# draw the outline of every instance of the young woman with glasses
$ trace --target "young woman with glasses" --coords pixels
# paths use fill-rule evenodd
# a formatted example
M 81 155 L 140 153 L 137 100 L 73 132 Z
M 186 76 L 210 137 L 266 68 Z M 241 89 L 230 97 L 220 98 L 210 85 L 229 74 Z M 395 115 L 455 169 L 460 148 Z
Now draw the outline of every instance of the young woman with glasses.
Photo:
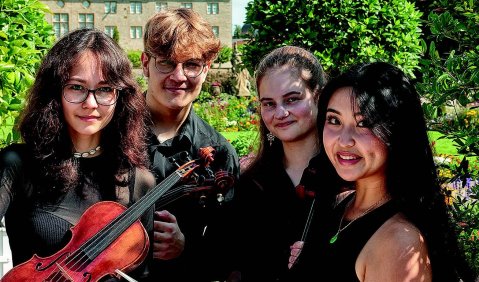
M 95 203 L 107 200 L 130 206 L 155 185 L 154 177 L 148 170 L 145 140 L 146 129 L 144 123 L 146 110 L 144 98 L 133 78 L 128 58 L 116 43 L 104 33 L 93 29 L 80 29 L 67 34 L 56 43 L 43 60 L 27 99 L 26 108 L 23 113 L 19 127 L 24 144 L 13 144 L 3 149 L 0 154 L 0 217 L 5 217 L 14 266 L 27 261 L 35 254 L 41 257 L 50 256 L 67 244 L 71 236 L 69 229 L 76 225 L 84 212 Z M 148 231 L 152 229 L 153 211 L 143 217 L 143 223 Z

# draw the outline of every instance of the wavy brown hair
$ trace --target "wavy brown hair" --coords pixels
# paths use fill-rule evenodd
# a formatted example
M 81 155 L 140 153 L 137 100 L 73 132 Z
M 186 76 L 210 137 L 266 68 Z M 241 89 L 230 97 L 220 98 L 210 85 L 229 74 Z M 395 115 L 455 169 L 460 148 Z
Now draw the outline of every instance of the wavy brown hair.
M 146 22 L 144 38 L 144 51 L 148 54 L 159 55 L 164 56 L 178 62 L 181 62 L 190 58 L 201 59 L 208 63 L 212 62 L 216 57 L 220 49 L 220 41 L 213 33 L 211 25 L 197 13 L 191 9 L 183 8 L 167 10 L 156 13 Z
M 61 102 L 63 85 L 68 79 L 73 66 L 77 63 L 80 55 L 86 52 L 92 52 L 99 60 L 104 78 L 108 84 L 121 88 L 112 119 L 102 131 L 101 137 L 102 153 L 107 158 L 109 175 L 103 177 L 111 179 L 109 183 L 119 184 L 120 176 L 133 167 L 147 167 L 146 138 L 146 127 L 144 123 L 147 112 L 144 97 L 141 93 L 132 75 L 131 64 L 123 50 L 117 45 L 113 39 L 101 31 L 94 29 L 79 29 L 64 36 L 51 48 L 43 60 L 37 73 L 34 84 L 30 90 L 19 127 L 23 140 L 28 146 L 33 156 L 36 166 L 35 170 L 36 180 L 43 184 L 36 193 L 42 198 L 55 200 L 70 188 L 77 186 L 78 178 L 78 164 L 72 156 L 73 147 L 71 139 L 68 133 Z

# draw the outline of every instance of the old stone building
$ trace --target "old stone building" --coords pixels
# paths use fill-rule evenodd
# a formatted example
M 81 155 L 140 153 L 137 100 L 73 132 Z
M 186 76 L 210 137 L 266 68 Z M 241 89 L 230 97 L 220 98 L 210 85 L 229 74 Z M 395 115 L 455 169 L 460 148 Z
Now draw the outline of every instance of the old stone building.
M 215 33 L 224 45 L 232 48 L 232 9 L 231 0 L 223 0 L 201 1 L 195 0 L 173 1 L 131 0 L 118 0 L 114 1 L 92 0 L 41 0 L 51 9 L 52 13 L 46 15 L 48 22 L 52 24 L 57 38 L 70 31 L 82 27 L 94 27 L 104 31 L 112 37 L 116 27 L 119 34 L 119 43 L 122 48 L 126 50 L 142 50 L 143 46 L 142 37 L 147 19 L 155 13 L 163 9 L 181 7 L 190 8 L 196 11 L 211 23 Z

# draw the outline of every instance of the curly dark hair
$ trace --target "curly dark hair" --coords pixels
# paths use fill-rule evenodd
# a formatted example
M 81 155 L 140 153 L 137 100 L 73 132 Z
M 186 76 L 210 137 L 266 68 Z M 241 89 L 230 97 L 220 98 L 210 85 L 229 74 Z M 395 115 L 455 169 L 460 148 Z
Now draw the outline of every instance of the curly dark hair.
M 387 145 L 388 151 L 387 169 L 386 174 L 388 192 L 398 208 L 422 233 L 428 247 L 434 281 L 459 281 L 459 277 L 464 281 L 474 281 L 474 275 L 466 263 L 459 247 L 453 224 L 447 210 L 446 203 L 438 179 L 432 151 L 428 137 L 426 123 L 419 96 L 413 84 L 400 69 L 388 63 L 380 62 L 355 65 L 350 70 L 335 78 L 330 80 L 323 90 L 319 99 L 318 120 L 318 131 L 322 133 L 324 128 L 328 103 L 333 94 L 339 89 L 345 87 L 352 87 L 351 106 L 354 111 L 359 111 L 363 119 L 375 135 Z M 333 165 L 327 160 L 321 167 L 327 169 Z M 320 150 L 324 155 L 324 147 Z
M 42 198 L 56 199 L 69 189 L 77 185 L 78 177 L 78 163 L 72 158 L 73 144 L 68 133 L 61 102 L 63 85 L 69 78 L 70 72 L 83 52 L 92 52 L 99 60 L 104 78 L 108 84 L 121 88 L 112 119 L 102 131 L 101 139 L 102 151 L 109 164 L 108 172 L 111 172 L 112 183 L 118 183 L 121 174 L 134 167 L 147 167 L 146 134 L 145 116 L 147 112 L 144 97 L 132 75 L 131 64 L 123 50 L 117 45 L 115 41 L 103 32 L 95 29 L 78 29 L 64 36 L 51 48 L 43 60 L 37 73 L 34 84 L 30 90 L 25 109 L 21 118 L 19 127 L 23 140 L 28 146 L 36 163 L 35 174 L 42 183 L 62 183 L 61 188 L 56 185 L 39 185 L 40 190 L 35 192 Z

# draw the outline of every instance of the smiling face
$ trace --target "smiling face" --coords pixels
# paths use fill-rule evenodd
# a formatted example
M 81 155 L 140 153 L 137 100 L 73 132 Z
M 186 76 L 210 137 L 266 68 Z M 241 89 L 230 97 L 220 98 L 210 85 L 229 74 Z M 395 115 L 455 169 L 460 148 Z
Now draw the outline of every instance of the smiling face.
M 317 104 L 313 93 L 307 87 L 300 75 L 292 71 L 290 67 L 282 67 L 273 69 L 267 72 L 261 80 L 259 84 L 259 94 L 261 106 L 261 116 L 268 130 L 275 136 L 283 142 L 294 142 L 305 138 L 317 134 L 316 124 L 317 112 Z
M 146 77 L 148 77 L 147 103 L 150 109 L 161 112 L 168 111 L 178 111 L 190 106 L 193 101 L 197 98 L 201 91 L 202 85 L 206 78 L 209 69 L 209 65 L 204 66 L 203 71 L 197 77 L 191 78 L 184 75 L 182 63 L 178 63 L 174 69 L 174 70 L 169 73 L 161 73 L 155 68 L 155 57 L 149 56 L 143 52 L 142 57 L 143 72 Z M 165 58 L 158 57 L 156 60 L 160 61 Z M 184 61 L 192 60 L 192 58 Z
M 387 146 L 376 136 L 372 132 L 357 110 L 357 104 L 353 109 L 351 101 L 353 97 L 351 93 L 352 89 L 348 87 L 344 87 L 336 90 L 329 101 L 327 109 L 326 118 L 323 133 L 323 139 L 325 151 L 340 177 L 347 181 L 356 181 L 360 182 L 369 181 L 379 181 L 383 182 L 385 175 L 387 159 Z
M 75 145 L 77 139 L 84 138 L 99 140 L 101 131 L 111 120 L 114 114 L 115 104 L 108 106 L 98 105 L 92 92 L 90 92 L 84 102 L 80 103 L 70 103 L 62 96 L 62 106 L 65 119 L 68 125 L 69 133 Z M 71 70 L 69 77 L 65 84 L 71 84 L 80 85 L 88 89 L 95 89 L 102 87 L 111 86 L 104 81 L 100 63 L 95 55 L 89 51 L 78 55 L 78 60 Z

